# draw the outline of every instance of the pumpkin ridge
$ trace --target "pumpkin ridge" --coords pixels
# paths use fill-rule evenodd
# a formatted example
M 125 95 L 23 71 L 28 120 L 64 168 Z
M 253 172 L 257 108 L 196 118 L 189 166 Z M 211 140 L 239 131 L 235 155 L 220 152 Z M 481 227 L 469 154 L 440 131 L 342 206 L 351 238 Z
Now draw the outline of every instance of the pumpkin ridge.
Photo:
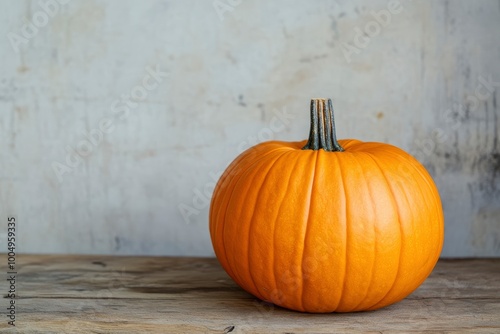
M 224 183 L 233 172 L 244 160 L 249 158 L 245 155 L 249 149 L 243 152 L 232 162 L 227 166 L 225 170 L 220 177 L 217 183 L 212 197 L 212 201 L 217 198 L 222 189 L 224 189 Z M 279 146 L 268 151 L 264 151 L 263 155 L 257 157 L 256 160 L 260 160 L 262 158 L 275 151 L 284 149 Z M 257 146 L 250 149 L 257 150 Z M 265 145 L 265 143 L 262 143 L 258 145 Z M 258 161 L 254 161 L 255 164 Z
M 220 200 L 221 203 L 218 205 L 219 209 L 215 215 L 215 222 L 222 222 L 222 226 L 217 226 L 221 223 L 215 223 L 217 224 L 214 228 L 214 235 L 217 236 L 217 227 L 222 229 L 221 233 L 222 241 L 220 244 L 223 255 L 224 260 L 227 265 L 228 269 L 231 273 L 227 273 L 232 277 L 236 277 L 234 270 L 232 265 L 230 265 L 229 260 L 227 253 L 225 239 L 225 232 L 226 220 L 225 222 L 228 207 L 236 185 L 242 176 L 251 168 L 255 165 L 262 161 L 269 155 L 280 149 L 280 148 L 276 148 L 266 153 L 257 160 L 253 162 L 247 166 L 239 167 L 245 169 L 234 179 L 230 179 L 228 184 L 224 187 L 228 187 L 232 186 L 231 191 L 227 192 Z M 227 173 L 225 171 L 224 175 L 230 175 L 237 166 L 242 163 L 242 161 L 238 162 L 240 163 L 234 165 L 233 169 Z M 227 201 L 225 209 L 222 208 L 226 197 Z M 241 277 L 239 277 L 238 281 L 241 281 Z M 224 212 L 223 216 L 221 217 L 222 212 Z M 217 198 L 215 195 L 213 199 Z
M 366 307 L 367 310 L 371 309 L 375 307 L 383 301 L 390 293 L 393 289 L 397 281 L 400 274 L 401 264 L 402 255 L 404 246 L 404 237 L 403 228 L 401 222 L 401 216 L 399 207 L 398 203 L 394 199 L 396 198 L 392 186 L 387 178 L 384 171 L 374 156 L 368 152 L 364 152 L 369 156 L 370 156 L 380 171 L 381 174 L 387 185 L 387 187 L 391 194 L 391 198 L 393 199 L 394 205 L 397 211 L 398 223 L 399 226 L 401 243 L 400 248 L 398 264 L 398 269 L 395 277 L 393 282 L 385 295 L 377 302 L 370 306 Z M 405 192 L 401 191 L 403 193 L 408 206 L 412 212 L 412 217 L 414 217 L 412 207 L 409 202 Z M 412 229 L 413 227 L 413 219 L 412 221 Z
M 421 178 L 425 180 L 425 184 L 428 188 L 424 191 L 420 182 L 416 183 L 420 192 L 421 196 L 424 200 L 425 206 L 427 207 L 427 211 L 432 212 L 439 211 L 437 205 L 436 186 L 431 183 L 431 177 L 420 163 L 416 160 L 415 160 L 419 164 L 411 164 Z M 426 268 L 430 262 L 435 262 L 441 251 L 439 246 L 436 254 L 432 253 L 428 253 L 423 265 Z M 431 193 L 434 198 L 434 205 L 430 205 L 427 194 Z M 437 225 L 433 220 L 429 219 L 426 222 L 429 227 L 430 225 L 432 231 L 433 225 Z M 421 278 L 417 287 L 427 278 L 430 273 L 430 271 L 426 276 Z M 430 235 L 434 235 L 434 233 L 430 233 Z M 438 233 L 441 235 L 441 232 Z M 434 269 L 435 263 L 433 267 Z
M 228 177 L 228 176 L 232 174 L 233 172 L 238 166 L 246 157 L 243 155 L 247 152 L 245 151 L 244 151 L 231 163 L 229 165 L 223 173 L 218 181 L 212 197 L 212 201 L 213 200 L 218 197 L 218 195 L 223 187 L 224 186 L 222 186 Z M 266 152 L 261 156 L 257 157 L 258 160 L 277 150 L 281 150 L 283 148 L 279 147 L 278 147 Z M 255 163 L 258 161 L 254 161 Z
M 212 202 L 216 201 L 221 190 L 227 187 L 230 187 L 231 183 L 238 180 L 228 180 L 228 185 L 222 185 L 226 180 L 233 172 L 242 162 L 244 157 L 240 156 L 242 160 L 235 164 L 236 160 L 228 166 L 217 183 L 214 193 L 212 197 Z M 261 156 L 257 157 L 256 161 L 254 161 L 247 166 L 246 167 L 242 174 L 246 173 L 247 169 L 251 168 L 253 166 L 270 154 L 276 151 L 281 150 L 279 147 L 266 152 Z M 215 218 L 215 221 L 220 221 L 218 220 L 221 210 L 219 207 L 221 205 L 216 205 L 214 210 L 210 210 L 210 216 L 212 213 Z M 227 194 L 218 200 L 224 202 L 224 198 L 226 198 Z M 215 203 L 211 203 L 211 206 L 214 206 Z M 242 155 L 245 153 L 243 151 Z M 240 175 L 238 179 L 242 176 Z M 215 233 L 215 227 L 214 230 Z
M 426 208 L 428 212 L 432 212 L 436 209 L 429 206 L 429 201 L 427 200 L 428 196 L 426 196 L 426 191 L 423 191 L 420 182 L 415 182 L 418 188 L 420 193 L 420 198 L 422 198 Z M 422 179 L 425 179 L 429 190 L 434 195 L 433 187 L 431 185 L 428 180 L 428 176 L 422 174 L 419 168 L 421 167 L 417 164 L 413 163 L 411 165 L 417 172 L 419 177 L 419 181 L 422 181 Z M 420 267 L 427 267 L 430 260 L 434 257 L 432 253 L 428 253 L 426 259 Z M 421 278 L 416 285 L 416 287 L 412 289 L 411 293 L 417 289 L 423 282 L 427 278 L 431 271 L 429 273 Z M 400 292 L 395 299 L 397 301 L 403 299 L 407 294 Z M 431 220 L 426 220 L 427 225 L 432 224 Z M 412 223 L 412 229 L 414 229 L 413 222 Z M 406 192 L 405 195 L 406 197 Z
M 249 221 L 249 226 L 247 234 L 248 236 L 246 249 L 248 250 L 247 259 L 248 276 L 249 276 L 260 296 L 264 296 L 260 291 L 258 287 L 252 274 L 250 263 L 250 242 L 252 234 L 251 232 L 254 225 L 252 222 L 256 209 L 256 205 L 254 205 Z M 264 178 L 262 182 L 258 187 L 260 189 L 256 192 L 259 193 L 268 179 L 270 171 L 279 159 L 285 155 L 289 151 L 285 151 L 278 156 L 270 165 L 265 173 Z M 265 298 L 260 298 L 263 299 Z
M 418 162 L 414 167 L 418 172 L 422 178 L 426 180 L 426 183 L 434 198 L 434 210 L 439 213 L 440 211 L 442 214 L 442 205 L 437 188 L 430 175 L 422 164 Z M 444 229 L 439 229 L 440 240 L 443 240 L 444 236 Z M 442 242 L 441 245 L 437 250 L 437 254 L 434 255 L 434 257 L 438 257 L 441 252 L 442 248 Z M 439 215 L 439 220 L 442 221 L 444 220 L 444 217 L 440 217 L 443 215 Z
M 349 217 L 348 204 L 347 191 L 345 185 L 345 179 L 344 175 L 343 168 L 340 157 L 336 156 L 338 162 L 338 166 L 341 177 L 340 178 L 340 182 L 342 185 L 342 192 L 344 195 L 345 211 L 345 217 L 344 221 L 345 225 L 345 243 L 344 247 L 345 249 L 344 270 L 344 274 L 342 286 L 342 289 L 339 296 L 339 300 L 337 304 L 334 309 L 335 311 L 339 307 L 342 301 L 343 295 L 344 297 L 347 274 L 347 268 L 348 246 L 348 224 L 349 226 L 348 217 Z
M 430 192 L 433 196 L 434 194 L 432 188 L 427 179 L 428 177 L 422 174 L 419 169 L 418 166 L 414 166 L 414 167 L 421 179 L 425 180 L 426 181 L 426 185 L 428 189 L 424 191 L 421 186 L 420 182 L 417 182 L 417 185 L 426 208 L 428 212 L 432 212 L 436 209 L 434 207 L 429 205 L 428 196 L 425 196 L 425 194 Z M 432 253 L 428 253 L 424 265 L 425 267 L 433 256 L 434 257 Z M 432 222 L 429 218 L 426 222 L 428 226 L 433 224 L 433 220 Z M 424 279 L 424 281 L 427 276 L 422 279 Z M 432 226 L 431 229 L 432 231 Z
M 288 150 L 284 150 L 283 154 L 279 155 L 269 168 L 263 181 L 261 185 L 261 188 L 264 187 L 272 170 L 278 165 L 280 160 L 284 157 L 290 154 L 294 150 L 290 150 L 286 149 Z M 275 256 L 274 247 L 274 233 L 273 236 L 273 246 L 270 253 L 272 254 L 273 262 L 272 267 L 274 270 L 274 260 Z M 274 281 L 276 290 L 278 290 L 277 285 L 276 275 L 273 269 L 273 279 L 270 281 Z M 252 216 L 250 220 L 250 229 L 255 226 L 251 224 L 255 212 L 255 208 L 253 212 L 252 211 Z M 267 300 L 267 298 L 263 298 L 261 300 L 268 301 L 275 303 L 270 295 L 271 300 Z M 257 197 L 254 207 L 257 207 L 257 201 L 260 199 Z M 289 180 L 293 174 L 293 169 L 291 169 L 290 175 Z M 252 235 L 249 231 L 249 237 L 247 241 L 250 243 L 250 236 Z M 276 223 L 275 219 L 269 219 L 274 221 L 274 228 Z M 251 270 L 249 269 L 249 273 L 251 276 Z M 258 193 L 260 193 L 260 189 L 259 189 Z M 249 247 L 245 248 L 249 250 Z M 266 295 L 262 294 L 263 297 Z M 250 258 L 248 262 L 250 263 Z M 250 269 L 250 264 L 248 266 Z
M 286 196 L 283 196 L 282 200 L 279 207 L 277 211 L 277 217 L 272 221 L 274 221 L 273 230 L 273 241 L 272 248 L 271 246 L 272 251 L 271 253 L 273 258 L 272 263 L 272 268 L 273 276 L 275 284 L 275 289 L 277 292 L 279 291 L 278 284 L 275 265 L 276 257 L 275 255 L 276 231 L 277 220 L 280 215 L 281 211 L 283 207 L 283 203 L 285 203 L 285 200 Z M 300 160 L 300 156 L 298 156 L 295 161 L 293 165 L 290 169 L 290 173 L 288 179 L 286 187 L 284 189 L 283 193 L 288 194 L 288 190 L 290 186 L 294 172 L 295 168 Z M 272 300 L 270 301 L 274 303 Z
M 225 227 L 227 223 L 227 211 L 231 204 L 231 200 L 236 189 L 245 175 L 246 175 L 254 168 L 260 164 L 262 165 L 267 163 L 266 160 L 270 158 L 269 156 L 275 153 L 281 149 L 273 149 L 262 156 L 256 161 L 252 162 L 246 166 L 244 166 L 244 170 L 241 171 L 234 180 L 233 179 L 234 184 L 231 190 L 230 195 L 227 202 L 223 219 L 224 223 Z M 230 260 L 228 255 L 226 254 L 228 266 L 232 268 L 230 269 L 237 275 L 240 282 L 245 281 L 241 279 L 242 276 L 246 276 L 245 274 L 241 275 L 240 271 L 235 268 L 239 267 L 234 265 L 234 261 Z M 253 285 L 258 294 L 260 293 L 252 277 L 249 277 Z M 224 233 L 222 238 L 225 250 L 227 246 L 225 240 L 227 240 Z M 255 172 L 252 176 L 252 180 L 259 174 Z M 246 191 L 248 192 L 251 188 L 250 186 Z M 233 247 L 233 254 L 234 252 L 234 245 Z M 278 157 L 282 155 L 278 155 Z
M 223 204 L 225 199 L 229 194 L 223 194 L 222 198 L 219 199 L 218 194 L 221 190 L 227 187 L 230 187 L 234 180 L 231 179 L 227 180 L 228 184 L 224 184 L 227 178 L 227 175 L 230 175 L 229 171 L 233 170 L 242 162 L 237 159 L 231 163 L 223 174 L 218 181 L 212 197 L 211 208 L 214 207 L 214 210 L 210 210 L 210 214 L 209 216 L 211 224 L 211 237 L 214 238 L 218 235 L 218 229 L 222 228 L 221 234 L 223 239 L 224 233 L 225 222 L 220 223 L 220 219 L 218 219 L 221 214 Z M 224 243 L 218 244 L 219 245 L 223 254 L 224 263 L 228 261 Z M 229 268 L 230 273 L 228 273 L 234 280 L 234 273 L 232 272 L 232 268 Z M 216 254 L 217 256 L 217 251 L 215 248 Z M 222 263 L 221 259 L 218 260 Z M 217 202 L 221 202 L 220 204 Z
M 377 235 L 376 222 L 372 222 L 374 234 L 374 238 L 373 242 L 374 246 L 373 252 L 374 254 L 374 258 L 372 262 L 370 279 L 365 296 L 351 309 L 356 310 L 368 297 L 370 293 L 372 285 L 374 280 L 375 268 L 377 261 Z M 362 172 L 363 177 L 366 181 L 367 185 L 369 179 L 366 175 L 363 165 L 356 156 L 356 153 L 351 156 L 356 160 L 359 165 Z M 376 202 L 372 199 L 374 199 L 371 188 L 371 186 L 367 186 L 369 195 L 370 197 L 371 203 Z M 372 205 L 372 212 L 373 216 L 377 216 L 375 210 Z
M 300 302 L 301 300 L 302 309 L 305 310 L 304 305 L 304 291 L 305 279 L 303 278 L 304 274 L 303 275 L 304 270 L 303 265 L 304 267 L 304 259 L 306 251 L 306 245 L 310 218 L 311 214 L 311 210 L 314 193 L 313 191 L 315 182 L 315 178 L 318 166 L 317 160 L 318 162 L 319 153 L 320 152 L 316 151 L 315 163 L 311 177 L 311 184 L 309 192 L 309 205 L 305 211 L 308 212 L 307 219 L 305 220 L 304 235 L 303 249 L 300 269 L 301 269 L 302 278 L 301 283 L 301 292 L 300 297 L 301 295 Z

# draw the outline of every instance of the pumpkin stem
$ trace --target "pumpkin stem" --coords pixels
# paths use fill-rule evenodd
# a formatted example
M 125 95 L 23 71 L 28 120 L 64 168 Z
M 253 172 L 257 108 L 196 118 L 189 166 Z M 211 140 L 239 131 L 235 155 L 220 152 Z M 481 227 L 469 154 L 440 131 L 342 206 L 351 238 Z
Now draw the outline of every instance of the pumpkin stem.
M 311 123 L 309 139 L 307 143 L 303 148 L 305 150 L 309 149 L 314 150 L 324 149 L 325 151 L 332 152 L 341 152 L 345 150 L 337 142 L 332 102 L 331 99 L 318 98 L 314 99 L 311 99 L 311 104 L 310 108 L 311 112 Z

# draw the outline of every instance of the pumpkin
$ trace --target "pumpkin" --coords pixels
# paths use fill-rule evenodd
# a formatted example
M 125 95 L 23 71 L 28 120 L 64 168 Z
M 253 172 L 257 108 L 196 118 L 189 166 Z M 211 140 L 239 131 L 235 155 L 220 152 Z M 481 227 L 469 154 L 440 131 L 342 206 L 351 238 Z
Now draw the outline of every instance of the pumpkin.
M 418 287 L 432 271 L 438 259 L 443 245 L 444 221 L 440 198 L 432 178 L 421 164 L 405 151 L 386 143 L 364 142 L 353 139 L 337 140 L 331 99 L 312 99 L 311 104 L 311 129 L 308 141 L 294 142 L 271 141 L 259 144 L 242 153 L 223 173 L 215 188 L 211 203 L 209 223 L 211 239 L 218 260 L 229 276 L 246 291 L 260 299 L 293 310 L 317 313 L 374 310 L 402 300 Z

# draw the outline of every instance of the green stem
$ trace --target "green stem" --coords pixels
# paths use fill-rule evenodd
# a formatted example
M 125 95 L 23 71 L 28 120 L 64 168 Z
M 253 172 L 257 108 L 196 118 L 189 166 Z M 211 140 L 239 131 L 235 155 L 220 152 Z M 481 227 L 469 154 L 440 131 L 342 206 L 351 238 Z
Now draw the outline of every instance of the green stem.
M 322 149 L 329 152 L 340 152 L 344 151 L 336 139 L 336 134 L 334 117 L 332 103 L 331 99 L 318 98 L 311 100 L 311 123 L 309 139 L 303 149 L 317 150 Z

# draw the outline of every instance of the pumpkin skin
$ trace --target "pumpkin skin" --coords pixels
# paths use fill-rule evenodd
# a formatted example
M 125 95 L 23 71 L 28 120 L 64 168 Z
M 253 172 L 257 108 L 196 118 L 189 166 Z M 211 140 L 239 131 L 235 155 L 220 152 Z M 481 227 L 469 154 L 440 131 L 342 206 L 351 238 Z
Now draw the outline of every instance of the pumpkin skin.
M 437 261 L 443 245 L 444 221 L 440 198 L 434 182 L 423 166 L 406 152 L 392 145 L 354 140 L 336 140 L 334 136 L 330 139 L 344 151 L 328 151 L 324 149 L 303 149 L 307 142 L 286 142 L 274 141 L 262 143 L 243 152 L 223 173 L 214 191 L 210 209 L 210 232 L 215 254 L 228 275 L 241 287 L 258 298 L 292 310 L 317 313 L 373 310 L 398 302 L 414 291 L 429 276 Z

